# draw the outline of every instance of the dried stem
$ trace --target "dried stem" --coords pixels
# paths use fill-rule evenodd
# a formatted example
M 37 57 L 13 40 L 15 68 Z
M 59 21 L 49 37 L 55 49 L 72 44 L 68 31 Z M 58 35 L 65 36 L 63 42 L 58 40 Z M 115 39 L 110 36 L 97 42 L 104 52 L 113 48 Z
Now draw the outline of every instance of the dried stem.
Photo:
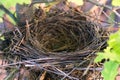
M 97 1 L 93 0 L 86 0 L 86 1 L 96 5 L 102 7 L 104 7 L 110 10 L 116 14 L 116 15 L 120 17 L 120 15 L 112 6 L 108 6 L 108 5 L 101 4 Z

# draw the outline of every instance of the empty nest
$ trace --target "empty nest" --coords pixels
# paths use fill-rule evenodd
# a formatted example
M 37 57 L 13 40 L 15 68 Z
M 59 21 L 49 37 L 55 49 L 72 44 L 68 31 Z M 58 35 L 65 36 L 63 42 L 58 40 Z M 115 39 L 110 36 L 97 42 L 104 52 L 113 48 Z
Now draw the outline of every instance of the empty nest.
M 106 46 L 104 44 L 100 46 L 99 44 L 102 42 L 106 41 L 108 34 L 101 26 L 99 26 L 93 22 L 89 20 L 87 20 L 87 17 L 82 13 L 78 12 L 74 10 L 70 10 L 66 12 L 57 12 L 57 11 L 53 13 L 48 13 L 46 17 L 44 19 L 38 18 L 38 20 L 37 20 L 34 18 L 35 21 L 31 25 L 30 27 L 31 29 L 30 35 L 31 33 L 30 39 L 29 39 L 33 46 L 37 48 L 41 51 L 46 52 L 73 52 L 82 50 L 86 49 L 93 50 L 98 50 L 104 49 L 102 48 Z M 35 15 L 37 15 L 40 13 L 38 12 L 37 11 Z M 38 11 L 40 10 L 35 10 Z M 98 48 L 99 46 L 99 49 Z
M 34 14 L 32 20 L 29 22 L 26 21 L 26 23 L 25 27 L 19 27 L 14 30 L 16 31 L 11 32 L 13 36 L 9 38 L 10 42 L 9 46 L 4 49 L 3 48 L 4 54 L 4 56 L 8 62 L 9 63 L 14 63 L 10 65 L 15 67 L 19 64 L 23 64 L 21 65 L 25 67 L 27 65 L 27 67 L 31 68 L 30 70 L 31 74 L 37 74 L 35 78 L 30 80 L 35 80 L 39 77 L 38 73 L 41 74 L 41 70 L 44 70 L 49 71 L 56 74 L 51 76 L 52 79 L 49 80 L 56 80 L 65 75 L 59 73 L 58 69 L 71 71 L 69 69 L 69 67 L 71 69 L 72 68 L 79 63 L 83 62 L 84 60 L 88 61 L 84 64 L 82 64 L 82 67 L 87 67 L 89 64 L 91 57 L 87 56 L 93 55 L 97 52 L 102 50 L 107 46 L 106 42 L 108 38 L 108 32 L 103 29 L 100 25 L 90 20 L 90 17 L 81 12 L 77 11 L 73 9 L 69 9 L 68 11 L 64 11 L 56 10 L 45 13 L 41 8 L 37 8 L 39 9 L 36 9 Z M 74 79 L 78 80 L 82 74 L 81 72 L 77 75 L 74 74 L 79 73 L 79 70 L 75 71 L 74 70 L 72 74 L 72 71 L 70 75 L 75 77 L 66 76 L 69 79 Z M 52 65 L 57 66 L 58 70 L 50 66 Z M 36 67 L 40 68 L 40 70 L 37 69 L 37 71 L 36 71 Z M 55 79 L 59 74 L 59 78 Z M 48 73 L 48 76 L 52 74 Z M 29 63 L 30 66 L 28 66 Z M 7 40 L 7 35 L 6 38 Z M 21 61 L 23 62 L 18 62 Z M 73 65 L 70 67 L 69 66 Z

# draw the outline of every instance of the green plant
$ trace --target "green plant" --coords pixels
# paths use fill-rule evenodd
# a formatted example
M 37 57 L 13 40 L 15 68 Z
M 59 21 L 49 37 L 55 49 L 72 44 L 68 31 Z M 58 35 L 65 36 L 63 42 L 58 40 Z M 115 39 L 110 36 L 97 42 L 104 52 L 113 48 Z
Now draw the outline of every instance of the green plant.
M 115 78 L 118 73 L 118 68 L 120 64 L 120 30 L 115 33 L 111 34 L 109 39 L 107 43 L 108 43 L 108 47 L 106 49 L 105 48 L 103 52 L 98 52 L 97 55 L 99 55 L 95 58 L 95 62 L 99 62 L 104 59 L 109 59 L 109 61 L 106 61 L 104 64 L 104 68 L 101 73 L 102 73 L 102 75 L 104 78 L 104 80 L 115 80 Z M 112 5 L 115 6 L 120 6 L 120 0 L 112 0 Z
M 11 21 L 12 22 L 15 24 L 14 20 L 15 21 L 16 21 L 14 15 L 13 15 L 15 11 L 15 9 L 12 9 L 9 8 L 14 7 L 15 7 L 17 3 L 21 4 L 26 3 L 30 3 L 30 0 L 0 0 L 0 17 L 1 19 L 6 12 L 10 17 L 9 18 Z M 15 20 L 10 19 L 13 18 Z M 10 11 L 8 10 L 10 9 Z
M 30 3 L 30 0 L 0 0 L 0 6 L 2 4 L 3 5 L 8 9 L 11 7 L 15 7 L 16 3 L 22 4 L 23 3 Z M 1 9 L 0 11 L 0 15 L 1 17 L 4 13 Z
M 116 6 L 120 6 L 120 0 L 112 0 L 112 5 Z
M 100 52 L 96 55 L 98 55 L 95 60 L 95 62 L 99 62 L 103 59 L 109 59 L 109 61 L 106 61 L 104 64 L 104 68 L 102 72 L 102 76 L 104 77 L 104 80 L 114 80 L 116 76 L 118 73 L 118 69 L 120 62 L 120 30 L 115 33 L 111 34 L 109 39 L 108 42 L 108 47 L 106 49 L 105 48 L 103 52 Z

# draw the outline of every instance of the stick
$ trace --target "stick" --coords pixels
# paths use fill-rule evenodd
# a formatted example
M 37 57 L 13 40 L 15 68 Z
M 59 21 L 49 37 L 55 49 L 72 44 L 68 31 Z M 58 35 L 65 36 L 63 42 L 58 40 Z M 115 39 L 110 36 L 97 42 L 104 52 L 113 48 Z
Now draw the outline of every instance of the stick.
M 98 3 L 98 1 L 92 0 L 86 0 L 86 1 L 96 5 L 102 7 L 104 7 L 112 11 L 118 16 L 120 17 L 120 14 L 115 10 L 114 10 L 112 6 L 110 6 Z

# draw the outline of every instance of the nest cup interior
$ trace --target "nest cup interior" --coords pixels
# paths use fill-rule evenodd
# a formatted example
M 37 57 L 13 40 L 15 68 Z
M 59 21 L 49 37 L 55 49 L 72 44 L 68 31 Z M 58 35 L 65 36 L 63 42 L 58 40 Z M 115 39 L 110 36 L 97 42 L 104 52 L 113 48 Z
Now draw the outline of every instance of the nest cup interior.
M 41 21 L 37 22 L 37 27 L 35 22 L 32 26 L 34 31 L 31 31 L 35 33 L 35 35 L 33 37 L 35 38 L 34 42 L 34 46 L 38 48 L 43 51 L 48 52 L 56 52 L 65 51 L 70 52 L 83 49 L 84 48 L 90 44 L 97 35 L 95 34 L 99 33 L 94 29 L 96 29 L 96 25 L 90 21 L 87 20 L 85 16 L 84 16 L 80 13 L 73 11 L 68 11 L 70 12 L 65 12 L 54 14 L 56 13 L 50 13 Z

